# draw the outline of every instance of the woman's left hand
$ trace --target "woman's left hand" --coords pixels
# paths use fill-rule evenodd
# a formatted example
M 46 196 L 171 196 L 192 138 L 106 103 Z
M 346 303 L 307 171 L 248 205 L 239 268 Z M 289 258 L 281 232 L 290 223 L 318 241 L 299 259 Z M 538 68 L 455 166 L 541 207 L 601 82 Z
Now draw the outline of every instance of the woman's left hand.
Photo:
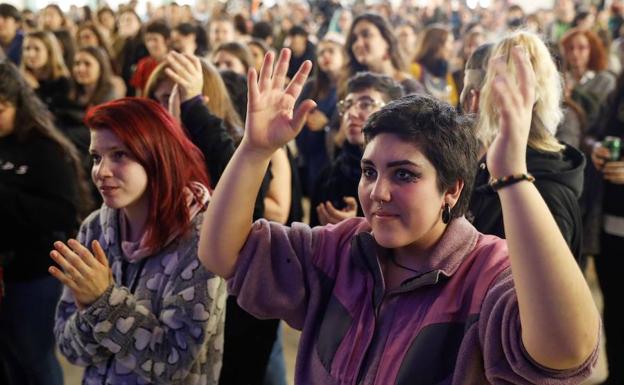
M 606 162 L 602 170 L 603 171 L 604 179 L 614 184 L 620 184 L 620 185 L 624 184 L 624 161 L 610 161 Z
M 90 305 L 98 299 L 107 289 L 113 282 L 112 273 L 109 267 L 107 258 L 101 246 L 98 241 L 93 241 L 92 246 L 94 254 L 76 240 L 70 239 L 67 245 L 62 242 L 58 241 L 54 243 L 55 250 L 51 251 L 50 255 L 55 262 L 61 266 L 62 271 L 53 266 L 49 268 L 49 272 L 62 283 L 71 290 L 76 302 L 77 308 L 82 309 Z
M 494 100 L 499 113 L 499 133 L 489 147 L 487 154 L 487 166 L 493 178 L 498 178 L 510 175 L 527 173 L 526 158 L 526 150 L 531 123 L 533 107 L 535 102 L 535 74 L 533 70 L 527 52 L 522 48 L 517 46 L 512 49 L 512 58 L 516 71 L 516 78 L 511 75 L 504 57 L 493 58 L 490 64 L 490 70 L 495 71 L 496 75 L 493 84 Z
M 321 202 L 316 208 L 319 221 L 321 225 L 336 224 L 346 219 L 356 217 L 358 206 L 357 200 L 354 197 L 348 196 L 343 198 L 343 199 L 346 204 L 345 208 L 341 210 L 334 207 L 331 201 Z
M 166 75 L 170 77 L 179 87 L 179 94 L 181 103 L 191 99 L 196 96 L 202 94 L 203 84 L 203 73 L 200 59 L 193 55 L 184 55 L 171 50 L 166 58 L 168 66 L 165 70 Z

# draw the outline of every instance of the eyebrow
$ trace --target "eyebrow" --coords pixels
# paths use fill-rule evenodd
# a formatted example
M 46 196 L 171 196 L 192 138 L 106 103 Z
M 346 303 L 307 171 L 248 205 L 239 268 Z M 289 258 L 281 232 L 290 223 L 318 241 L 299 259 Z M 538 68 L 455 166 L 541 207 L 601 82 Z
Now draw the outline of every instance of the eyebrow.
M 387 163 L 387 167 L 395 167 L 400 166 L 409 165 L 420 168 L 422 166 L 418 164 L 409 160 L 397 160 L 399 161 L 395 161 L 389 162 Z
M 356 97 L 352 97 L 350 98 L 349 96 L 345 97 L 344 101 L 351 101 L 356 102 L 361 100 L 365 100 L 374 102 L 378 103 L 381 102 L 377 100 L 370 96 L 366 95 L 361 95 L 363 96 Z
M 422 168 L 422 166 L 409 160 L 399 160 L 395 161 L 387 162 L 386 167 L 389 167 L 388 168 L 401 166 L 408 165 L 413 166 L 418 168 Z M 363 165 L 367 165 L 374 166 L 374 162 L 369 159 L 362 158 L 361 163 Z
M 117 146 L 113 146 L 113 147 L 104 148 L 103 150 L 105 150 L 102 152 L 118 151 L 120 150 L 125 151 L 125 148 Z M 95 153 L 99 153 L 95 149 L 90 147 L 89 149 L 89 153 L 91 154 Z

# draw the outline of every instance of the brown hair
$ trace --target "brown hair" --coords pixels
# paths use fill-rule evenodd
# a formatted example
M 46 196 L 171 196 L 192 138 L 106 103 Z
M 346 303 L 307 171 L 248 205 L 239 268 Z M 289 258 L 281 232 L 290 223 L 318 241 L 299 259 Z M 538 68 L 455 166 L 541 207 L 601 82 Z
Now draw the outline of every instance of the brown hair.
M 111 94 L 114 90 L 114 86 L 111 80 L 113 77 L 113 73 L 110 64 L 110 59 L 104 49 L 100 47 L 88 46 L 89 47 L 84 47 L 78 50 L 76 54 L 81 53 L 85 53 L 93 57 L 98 62 L 100 69 L 100 73 L 95 90 L 89 101 L 87 102 L 87 106 L 93 106 L 107 102 L 111 100 Z M 76 83 L 76 90 L 77 94 L 84 92 L 83 87 Z
M 588 69 L 594 71 L 602 71 L 606 69 L 608 65 L 608 58 L 606 50 L 602 41 L 594 31 L 577 28 L 573 28 L 565 33 L 561 39 L 560 46 L 565 58 L 565 51 L 570 44 L 573 38 L 579 35 L 583 35 L 588 41 L 590 48 L 590 55 L 588 65 Z
M 348 63 L 347 67 L 349 76 L 354 75 L 358 72 L 370 70 L 366 66 L 359 63 L 353 53 L 352 47 L 356 39 L 353 32 L 357 23 L 364 21 L 371 23 L 377 28 L 381 35 L 388 45 L 388 54 L 394 68 L 401 71 L 405 70 L 406 65 L 399 48 L 397 39 L 392 30 L 387 20 L 378 14 L 372 13 L 365 13 L 356 17 L 353 21 L 350 28 L 345 45 L 348 59 Z
M 224 51 L 238 58 L 241 62 L 245 68 L 245 73 L 248 73 L 249 68 L 253 67 L 253 59 L 250 51 L 248 47 L 238 42 L 228 42 L 222 44 L 217 47 L 213 54 L 214 57 L 220 51 Z
M 111 55 L 111 50 L 110 45 L 108 41 L 104 36 L 99 28 L 91 21 L 86 22 L 81 24 L 77 29 L 76 34 L 77 39 L 81 31 L 87 29 L 93 32 L 96 37 L 98 42 L 98 46 L 104 49 L 109 56 Z
M 420 39 L 420 43 L 414 59 L 415 62 L 421 61 L 425 58 L 437 58 L 441 49 L 443 48 L 451 32 L 445 27 L 439 24 L 435 24 L 428 27 L 424 30 L 422 39 Z
M 25 39 L 37 39 L 41 41 L 47 49 L 48 59 L 46 66 L 50 73 L 51 79 L 55 80 L 62 77 L 69 77 L 69 71 L 64 60 L 61 46 L 57 38 L 52 32 L 40 30 L 38 30 L 26 34 Z M 22 71 L 29 70 L 25 65 L 23 59 L 20 68 Z

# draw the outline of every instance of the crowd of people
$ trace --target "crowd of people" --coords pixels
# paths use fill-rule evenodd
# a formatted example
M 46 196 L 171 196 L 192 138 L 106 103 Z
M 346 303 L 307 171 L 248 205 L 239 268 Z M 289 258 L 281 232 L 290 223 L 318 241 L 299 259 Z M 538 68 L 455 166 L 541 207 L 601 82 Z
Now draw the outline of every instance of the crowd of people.
M 608 374 L 605 384 L 624 384 L 624 320 L 617 306 L 624 239 L 624 153 L 624 2 L 556 0 L 553 8 L 528 12 L 509 1 L 494 1 L 490 7 L 472 9 L 458 2 L 347 4 L 325 0 L 313 2 L 286 1 L 268 7 L 258 2 L 152 6 L 140 14 L 135 0 L 116 9 L 50 5 L 40 10 L 19 9 L 7 3 L 0 4 L 0 304 L 0 384 L 64 384 L 56 350 L 74 364 L 85 367 L 84 384 L 287 384 L 279 320 L 301 331 L 294 381 L 300 384 L 577 384 L 588 378 L 597 362 L 601 333 L 606 338 Z M 603 313 L 599 314 L 584 276 L 589 256 L 593 258 L 603 297 Z

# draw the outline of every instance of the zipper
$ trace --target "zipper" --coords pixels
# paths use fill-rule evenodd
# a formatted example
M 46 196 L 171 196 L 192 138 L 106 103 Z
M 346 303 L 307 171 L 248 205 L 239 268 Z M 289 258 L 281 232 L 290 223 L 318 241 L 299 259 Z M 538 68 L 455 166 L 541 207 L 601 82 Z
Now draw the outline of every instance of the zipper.
M 365 353 L 359 363 L 358 368 L 358 374 L 356 378 L 356 384 L 360 384 L 363 382 L 366 371 L 363 365 L 368 362 L 370 358 L 371 350 L 371 343 L 375 340 L 377 328 L 378 319 L 380 310 L 384 302 L 386 296 L 385 292 L 378 306 L 373 306 L 373 310 L 374 314 L 372 330 L 371 336 L 368 341 Z M 374 299 L 374 293 L 373 296 Z
M 378 278 L 383 291 L 381 299 L 376 306 L 375 301 L 376 287 L 373 287 L 371 294 L 371 301 L 374 315 L 371 335 L 367 343 L 366 350 L 358 365 L 356 384 L 361 384 L 365 376 L 365 372 L 364 364 L 369 361 L 371 352 L 371 344 L 375 339 L 379 314 L 386 297 L 384 278 L 379 260 L 375 258 L 377 270 L 371 269 L 371 272 L 373 276 L 373 284 L 374 286 Z M 360 249 L 362 249 L 362 245 L 360 243 Z

